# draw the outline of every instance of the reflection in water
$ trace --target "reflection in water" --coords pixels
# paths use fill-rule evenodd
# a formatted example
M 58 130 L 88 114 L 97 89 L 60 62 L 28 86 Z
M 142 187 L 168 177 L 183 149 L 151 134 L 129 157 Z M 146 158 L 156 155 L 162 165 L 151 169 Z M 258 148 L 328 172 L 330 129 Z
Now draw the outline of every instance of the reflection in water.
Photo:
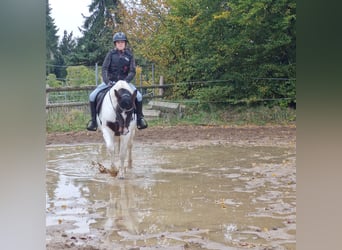
M 47 147 L 47 215 L 46 223 L 48 227 L 60 227 L 68 233 L 75 234 L 79 233 L 94 235 L 102 240 L 103 246 L 123 246 L 127 247 L 142 246 L 184 246 L 188 244 L 197 244 L 202 247 L 212 249 L 237 249 L 227 247 L 251 247 L 259 245 L 274 246 L 278 249 L 295 249 L 295 209 L 296 205 L 295 184 L 295 153 L 293 149 L 274 147 L 211 146 L 191 148 L 167 148 L 135 146 L 133 168 L 129 172 L 125 180 L 119 180 L 100 172 L 91 165 L 91 161 L 101 159 L 101 145 L 94 144 L 81 146 Z
M 123 181 L 118 183 L 118 190 L 109 190 L 109 203 L 106 209 L 106 217 L 104 227 L 105 230 L 110 231 L 114 229 L 119 230 L 126 230 L 133 234 L 138 234 L 138 224 L 139 224 L 137 216 L 136 205 L 136 200 L 134 192 L 132 185 L 128 185 Z

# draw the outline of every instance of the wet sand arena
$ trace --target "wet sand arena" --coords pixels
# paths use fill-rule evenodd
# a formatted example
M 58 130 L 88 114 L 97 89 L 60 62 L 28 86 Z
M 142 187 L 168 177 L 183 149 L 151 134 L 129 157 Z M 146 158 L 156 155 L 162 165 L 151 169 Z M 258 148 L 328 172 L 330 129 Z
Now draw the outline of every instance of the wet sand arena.
M 47 145 L 46 207 L 47 249 L 296 249 L 296 177 L 295 146 L 291 145 L 224 144 L 219 142 L 166 144 L 161 143 L 147 144 L 137 141 L 134 146 L 133 168 L 129 169 L 125 179 L 121 180 L 100 172 L 94 161 L 109 166 L 101 143 L 70 145 Z

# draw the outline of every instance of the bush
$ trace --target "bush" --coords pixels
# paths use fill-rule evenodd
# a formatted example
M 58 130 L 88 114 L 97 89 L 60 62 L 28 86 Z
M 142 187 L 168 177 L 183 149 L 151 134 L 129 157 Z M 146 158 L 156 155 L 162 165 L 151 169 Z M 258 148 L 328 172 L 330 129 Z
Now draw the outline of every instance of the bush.
M 95 75 L 95 70 L 87 67 L 85 66 L 69 66 L 67 69 L 67 75 L 66 79 L 67 85 L 72 86 L 91 85 L 95 85 L 96 80 Z
M 58 80 L 57 79 L 55 74 L 49 74 L 46 78 L 46 84 L 50 87 L 59 87 L 63 86 L 63 82 Z

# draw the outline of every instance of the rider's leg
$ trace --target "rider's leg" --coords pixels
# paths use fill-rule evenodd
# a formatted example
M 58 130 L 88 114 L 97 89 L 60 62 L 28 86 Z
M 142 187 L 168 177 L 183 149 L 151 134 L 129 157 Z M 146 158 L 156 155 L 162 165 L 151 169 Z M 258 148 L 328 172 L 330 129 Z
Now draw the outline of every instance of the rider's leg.
M 97 129 L 96 113 L 96 109 L 95 102 L 90 101 L 89 103 L 90 105 L 91 116 L 91 120 L 88 122 L 87 129 L 89 131 L 96 131 Z
M 137 90 L 137 95 L 135 101 L 137 117 L 137 128 L 140 129 L 144 129 L 148 127 L 147 121 L 144 118 L 144 116 L 142 110 L 142 105 L 143 107 L 142 100 L 142 95 L 139 90 L 138 92 Z M 137 89 L 136 88 L 133 84 L 129 83 L 133 90 Z
M 148 127 L 147 121 L 144 118 L 144 116 L 142 110 L 142 99 L 140 102 L 137 97 L 135 100 L 135 101 L 137 117 L 137 128 L 140 129 L 144 129 Z
M 88 123 L 87 128 L 87 130 L 92 131 L 96 131 L 97 129 L 96 112 L 96 107 L 95 100 L 98 93 L 103 89 L 107 87 L 107 85 L 103 82 L 95 88 L 89 96 L 90 106 L 91 115 L 91 119 Z

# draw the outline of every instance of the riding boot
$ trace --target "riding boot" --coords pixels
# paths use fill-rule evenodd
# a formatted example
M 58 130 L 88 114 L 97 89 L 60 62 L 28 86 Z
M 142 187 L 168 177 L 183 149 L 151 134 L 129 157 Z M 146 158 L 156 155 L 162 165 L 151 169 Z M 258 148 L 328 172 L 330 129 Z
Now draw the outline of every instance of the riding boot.
M 90 102 L 91 119 L 88 123 L 87 130 L 92 131 L 96 131 L 97 129 L 96 113 L 96 109 L 95 102 Z
M 135 103 L 136 107 L 137 121 L 137 128 L 140 129 L 144 129 L 148 127 L 147 121 L 144 118 L 144 116 L 142 110 L 142 101 L 138 102 L 136 98 Z

